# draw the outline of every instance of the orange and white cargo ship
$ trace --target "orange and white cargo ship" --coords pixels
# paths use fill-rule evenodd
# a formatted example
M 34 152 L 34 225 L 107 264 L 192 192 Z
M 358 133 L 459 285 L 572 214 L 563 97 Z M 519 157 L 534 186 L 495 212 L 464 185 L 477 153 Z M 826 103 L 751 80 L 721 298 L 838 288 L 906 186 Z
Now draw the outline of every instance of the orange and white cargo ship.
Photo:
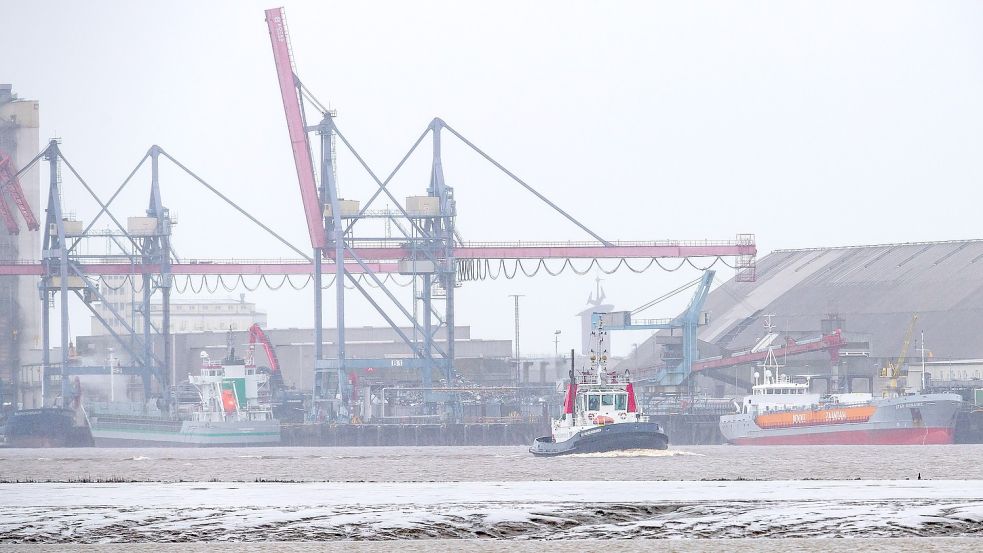
M 958 394 L 943 393 L 902 395 L 876 399 L 869 393 L 820 394 L 810 392 L 809 382 L 795 382 L 787 375 L 765 369 L 763 375 L 756 374 L 752 394 L 744 398 L 736 414 L 721 416 L 719 429 L 729 443 L 739 445 L 875 445 L 948 444 L 953 442 L 956 417 L 962 400 Z

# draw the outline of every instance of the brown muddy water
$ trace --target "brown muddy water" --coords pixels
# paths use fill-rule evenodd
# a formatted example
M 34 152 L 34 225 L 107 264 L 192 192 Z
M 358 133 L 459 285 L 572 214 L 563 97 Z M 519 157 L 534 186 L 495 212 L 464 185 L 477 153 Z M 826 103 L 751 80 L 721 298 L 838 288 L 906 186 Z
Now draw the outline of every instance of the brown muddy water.
M 618 480 L 733 480 L 738 479 L 767 480 L 918 479 L 983 480 L 983 445 L 905 446 L 792 446 L 748 447 L 724 446 L 678 446 L 665 451 L 644 451 L 577 455 L 554 458 L 535 458 L 522 447 L 373 447 L 351 448 L 158 448 L 0 449 L 0 481 L 66 481 L 83 479 L 141 481 L 357 481 L 382 482 L 454 481 Z
M 535 459 L 522 447 L 239 448 L 221 449 L 146 448 L 136 449 L 0 449 L 0 525 L 0 549 L 36 547 L 43 551 L 104 551 L 205 552 L 276 550 L 291 551 L 541 551 L 547 546 L 557 552 L 604 549 L 615 551 L 855 551 L 976 551 L 983 542 L 983 445 L 861 446 L 776 447 L 682 446 L 661 452 L 641 451 Z

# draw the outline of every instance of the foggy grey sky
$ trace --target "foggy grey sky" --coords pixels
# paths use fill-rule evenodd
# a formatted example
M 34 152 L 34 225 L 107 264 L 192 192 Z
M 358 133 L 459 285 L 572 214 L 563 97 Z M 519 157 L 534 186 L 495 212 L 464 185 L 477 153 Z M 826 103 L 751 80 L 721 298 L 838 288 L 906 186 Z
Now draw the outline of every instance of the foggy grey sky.
M 983 144 L 983 4 L 976 2 L 607 2 L 379 3 L 287 2 L 285 6 L 300 77 L 312 91 L 339 111 L 338 125 L 379 173 L 387 173 L 433 116 L 439 116 L 590 227 L 608 239 L 732 239 L 738 233 L 756 233 L 761 257 L 773 249 L 894 242 L 977 238 Z M 105 199 L 151 145 L 158 144 L 305 250 L 309 247 L 263 13 L 271 2 L 2 2 L 0 6 L 0 82 L 11 82 L 20 96 L 41 101 L 42 138 L 61 136 L 65 154 Z M 458 320 L 481 338 L 510 338 L 513 332 L 510 293 L 523 293 L 522 352 L 551 352 L 554 329 L 564 331 L 560 349 L 576 346 L 577 313 L 594 282 L 570 275 L 465 284 L 458 296 Z M 553 214 L 526 191 L 447 138 L 444 159 L 447 182 L 456 188 L 461 233 L 466 240 L 588 239 L 582 232 Z M 166 168 L 162 180 L 164 203 L 180 217 L 173 244 L 184 258 L 291 257 L 291 252 L 262 236 L 193 182 Z M 657 271 L 604 277 L 609 300 L 629 310 L 698 275 L 694 268 L 668 274 Z M 309 290 L 254 293 L 274 328 L 311 325 Z M 373 187 L 349 156 L 340 154 L 339 176 L 343 196 L 366 199 Z M 424 192 L 429 173 L 426 149 L 392 190 L 398 198 Z M 123 196 L 114 211 L 124 217 L 145 210 L 149 176 Z M 89 222 L 95 205 L 67 180 L 66 207 Z M 354 304 L 349 309 L 351 325 L 381 322 Z M 618 336 L 614 340 L 622 353 L 645 336 Z M 74 317 L 72 334 L 88 334 L 88 318 Z M 649 316 L 670 316 L 687 298 Z M 718 283 L 734 273 L 718 264 Z M 326 321 L 333 321 L 329 292 Z

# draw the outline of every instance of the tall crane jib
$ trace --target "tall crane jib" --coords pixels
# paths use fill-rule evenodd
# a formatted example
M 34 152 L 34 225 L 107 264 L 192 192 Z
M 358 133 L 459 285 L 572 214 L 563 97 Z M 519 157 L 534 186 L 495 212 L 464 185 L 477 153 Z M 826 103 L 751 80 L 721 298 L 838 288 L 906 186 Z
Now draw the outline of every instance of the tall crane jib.
M 280 366 L 279 361 L 272 344 L 267 335 L 258 324 L 254 323 L 248 330 L 249 335 L 250 353 L 252 354 L 256 343 L 259 342 L 263 347 L 272 372 L 280 372 Z
M 912 317 L 904 335 L 901 349 L 895 362 L 881 369 L 880 377 L 890 379 L 883 392 L 888 395 L 901 393 L 902 385 L 900 380 L 904 375 L 902 368 L 905 362 L 918 318 L 917 312 Z
M 19 234 L 19 227 L 9 207 L 5 201 L 2 195 L 0 195 L 0 219 L 2 219 L 8 234 L 13 235 Z
M 3 197 L 3 192 L 7 193 L 14 202 L 25 221 L 28 230 L 35 231 L 39 230 L 39 223 L 29 205 L 19 181 L 12 159 L 6 152 L 0 149 L 0 215 L 3 219 L 9 233 L 15 235 L 19 233 L 19 228 L 12 214 Z
M 298 87 L 298 81 L 295 73 L 286 23 L 282 7 L 266 10 L 266 16 L 286 121 L 304 209 L 312 246 L 316 249 L 324 248 L 325 242 L 321 205 L 318 195 L 308 136 L 305 128 Z

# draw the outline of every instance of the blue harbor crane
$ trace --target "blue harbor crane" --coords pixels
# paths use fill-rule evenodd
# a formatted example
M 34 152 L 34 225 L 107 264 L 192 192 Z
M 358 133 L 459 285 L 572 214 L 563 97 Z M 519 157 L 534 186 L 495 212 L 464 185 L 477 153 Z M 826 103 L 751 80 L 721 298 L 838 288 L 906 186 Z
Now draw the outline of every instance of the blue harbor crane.
M 678 386 L 685 382 L 692 372 L 693 363 L 697 358 L 697 328 L 708 323 L 708 317 L 702 310 L 716 272 L 708 269 L 700 278 L 685 284 L 631 311 L 624 311 L 605 313 L 593 313 L 592 324 L 595 329 L 602 325 L 607 331 L 630 330 L 670 330 L 681 329 L 682 343 L 682 356 L 679 364 L 662 366 L 655 375 L 644 380 L 650 384 L 666 387 Z M 686 309 L 677 317 L 660 319 L 634 319 L 635 315 L 694 286 L 697 288 Z

